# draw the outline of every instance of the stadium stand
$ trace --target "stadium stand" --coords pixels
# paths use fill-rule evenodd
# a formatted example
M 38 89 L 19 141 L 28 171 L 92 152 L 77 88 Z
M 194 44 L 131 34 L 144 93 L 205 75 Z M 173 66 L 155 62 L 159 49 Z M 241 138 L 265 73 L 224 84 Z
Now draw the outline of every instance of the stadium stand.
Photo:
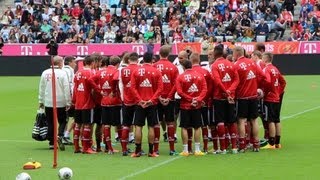
M 0 28 L 1 38 L 7 43 L 47 43 L 53 38 L 59 43 L 145 43 L 150 42 L 163 44 L 181 42 L 200 42 L 204 35 L 213 38 L 213 42 L 222 41 L 251 42 L 294 40 L 311 40 L 319 38 L 314 33 L 317 29 L 318 20 L 312 16 L 320 15 L 317 2 L 313 0 L 274 0 L 270 1 L 266 0 L 228 0 L 224 1 L 216 0 L 189 0 L 175 1 L 153 0 L 102 0 L 98 1 L 83 0 L 13 0 L 2 0 L 1 5 Z M 310 18 L 311 25 L 307 23 Z

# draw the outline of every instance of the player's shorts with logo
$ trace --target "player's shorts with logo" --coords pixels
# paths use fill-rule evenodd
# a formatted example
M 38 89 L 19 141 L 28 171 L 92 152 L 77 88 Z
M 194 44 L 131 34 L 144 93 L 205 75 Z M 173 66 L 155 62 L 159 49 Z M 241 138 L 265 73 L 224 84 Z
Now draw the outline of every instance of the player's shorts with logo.
M 270 102 L 265 102 L 264 104 L 266 115 L 266 120 L 270 122 L 279 123 L 280 121 L 280 107 L 281 107 L 280 103 Z
M 158 118 L 161 122 L 164 119 L 165 122 L 172 122 L 174 121 L 175 107 L 175 103 L 174 101 L 170 101 L 168 105 L 167 106 L 163 106 L 160 102 L 157 106 L 158 108 Z
M 236 122 L 235 111 L 235 104 L 231 104 L 226 100 L 213 100 L 214 110 L 214 117 L 216 125 L 219 123 L 234 123 Z
M 75 122 L 78 124 L 92 124 L 93 120 L 93 109 L 84 109 L 82 110 L 75 110 Z
M 201 113 L 201 109 L 193 109 L 189 110 L 181 109 L 180 112 L 180 127 L 185 128 L 198 128 L 203 126 L 202 121 Z
M 104 125 L 108 125 L 117 126 L 121 125 L 121 106 L 106 106 L 102 107 L 102 124 Z
M 135 112 L 137 107 L 135 105 L 129 106 L 123 105 L 122 108 L 122 115 L 123 119 L 122 121 L 122 125 L 127 126 L 131 126 L 133 122 L 135 116 Z
M 237 118 L 247 118 L 247 120 L 249 120 L 256 119 L 258 116 L 258 100 L 256 99 L 238 99 L 236 103 L 236 110 Z
M 145 121 L 147 118 L 147 123 L 148 127 L 152 127 L 158 124 L 159 124 L 159 122 L 157 114 L 157 106 L 153 105 L 155 106 L 150 106 L 146 108 L 142 108 L 141 106 L 137 106 L 136 109 L 133 125 L 141 126 L 141 127 L 145 125 Z

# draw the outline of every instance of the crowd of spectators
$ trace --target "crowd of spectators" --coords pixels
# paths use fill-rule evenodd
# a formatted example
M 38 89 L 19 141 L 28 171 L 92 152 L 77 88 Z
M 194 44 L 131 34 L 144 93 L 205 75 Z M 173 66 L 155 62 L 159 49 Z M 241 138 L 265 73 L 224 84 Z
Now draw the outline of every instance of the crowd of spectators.
M 102 0 L 98 1 L 84 0 L 15 0 L 15 7 L 8 7 L 0 17 L 0 28 L 1 42 L 8 43 L 48 43 L 52 38 L 58 43 L 158 43 L 193 42 L 197 41 L 211 43 L 209 42 L 232 40 L 238 42 L 250 42 L 255 41 L 262 37 L 267 41 L 282 40 L 320 40 L 320 29 L 317 25 L 320 14 L 318 10 L 320 3 L 313 1 L 304 0 L 300 15 L 300 21 L 293 23 L 294 8 L 297 4 L 295 0 L 228 0 L 224 1 L 218 0 L 177 0 L 173 1 L 157 0 Z M 292 32 L 289 39 L 284 39 L 284 32 L 291 28 Z

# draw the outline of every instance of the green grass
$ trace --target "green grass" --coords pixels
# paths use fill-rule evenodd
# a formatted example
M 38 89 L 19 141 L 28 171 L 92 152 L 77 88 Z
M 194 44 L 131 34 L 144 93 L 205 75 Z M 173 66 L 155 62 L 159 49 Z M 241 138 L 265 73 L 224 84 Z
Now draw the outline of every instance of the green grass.
M 259 153 L 248 152 L 244 154 L 219 156 L 209 155 L 202 157 L 169 157 L 168 152 L 168 147 L 167 143 L 161 143 L 161 156 L 157 158 L 142 157 L 135 160 L 129 157 L 123 157 L 119 154 L 111 155 L 102 154 L 92 155 L 73 154 L 73 148 L 68 146 L 66 152 L 59 152 L 58 167 L 70 167 L 74 172 L 74 180 L 90 180 L 119 179 L 131 175 L 136 172 L 141 172 L 129 177 L 133 179 L 198 179 L 212 177 L 219 179 L 317 179 L 320 174 L 318 171 L 320 167 L 319 163 L 320 159 L 319 151 L 320 147 L 318 130 L 320 126 L 319 116 L 320 110 L 319 100 L 320 76 L 287 76 L 288 87 L 286 91 L 282 113 L 283 125 L 282 144 L 284 148 L 279 150 L 263 150 Z M 42 168 L 38 170 L 26 171 L 31 175 L 33 180 L 50 180 L 57 179 L 57 169 L 52 169 L 53 152 L 49 151 L 47 142 L 36 142 L 31 139 L 31 132 L 35 115 L 38 105 L 37 101 L 38 77 L 0 77 L 0 100 L 0 180 L 14 179 L 17 174 L 23 171 L 21 166 L 31 158 L 42 163 Z M 181 151 L 181 143 L 176 144 L 177 150 Z M 120 149 L 119 143 L 115 148 Z M 309 112 L 305 110 L 315 108 Z

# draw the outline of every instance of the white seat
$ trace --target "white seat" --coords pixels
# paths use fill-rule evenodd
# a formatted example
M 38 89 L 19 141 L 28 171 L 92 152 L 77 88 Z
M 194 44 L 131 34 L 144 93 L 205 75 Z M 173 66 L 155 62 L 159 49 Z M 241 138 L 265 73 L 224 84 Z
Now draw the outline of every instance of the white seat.
M 257 42 L 265 42 L 266 40 L 266 36 L 262 35 L 258 35 L 256 39 Z
M 217 40 L 218 41 L 224 42 L 223 41 L 223 36 L 215 36 Z
M 226 41 L 233 40 L 234 39 L 233 36 L 225 36 Z

